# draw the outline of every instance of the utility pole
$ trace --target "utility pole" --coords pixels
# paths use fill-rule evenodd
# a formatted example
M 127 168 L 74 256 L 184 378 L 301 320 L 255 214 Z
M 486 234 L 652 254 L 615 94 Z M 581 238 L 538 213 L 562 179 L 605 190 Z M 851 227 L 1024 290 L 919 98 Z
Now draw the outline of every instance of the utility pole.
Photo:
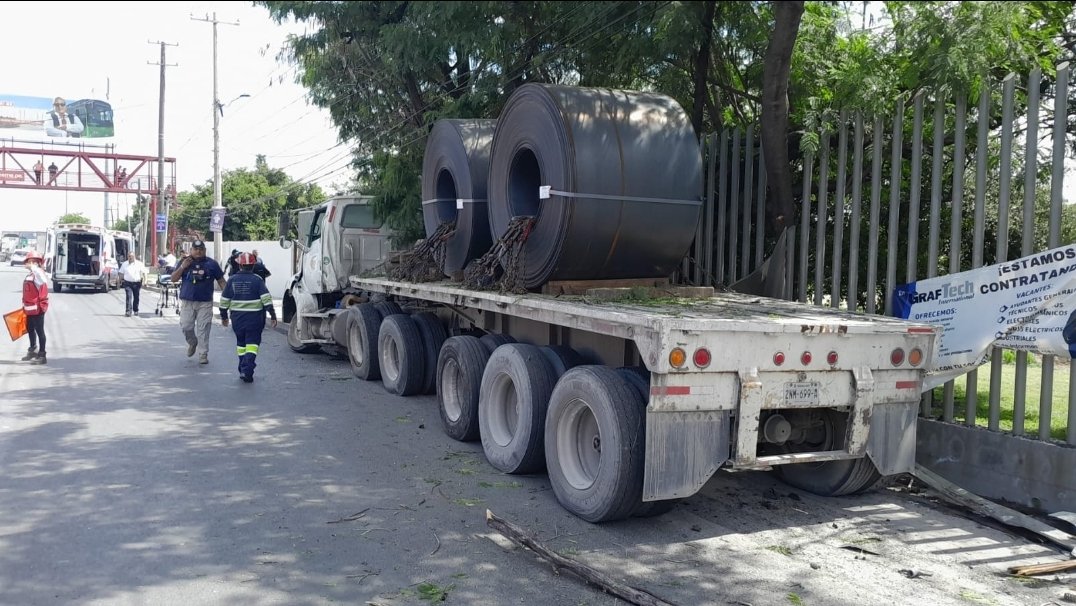
M 150 204 L 144 222 L 155 222 L 151 232 L 151 239 L 155 241 L 152 248 L 158 254 L 163 254 L 166 248 L 167 240 L 167 223 L 169 204 L 164 198 L 164 143 L 165 91 L 165 68 L 170 65 L 166 63 L 166 46 L 178 46 L 178 44 L 169 44 L 162 41 L 156 42 L 148 41 L 149 44 L 160 44 L 160 62 L 156 64 L 152 62 L 146 63 L 160 66 L 159 103 L 158 166 L 158 176 L 156 188 L 151 188 L 151 192 L 156 191 L 157 208 Z M 162 238 L 158 242 L 156 236 L 156 214 L 162 207 L 166 218 L 166 230 Z M 142 260 L 150 259 L 150 251 L 146 250 Z M 178 64 L 170 64 L 175 67 Z
M 218 42 L 217 27 L 220 23 L 215 12 L 210 20 L 208 15 L 204 18 L 191 17 L 192 20 L 207 22 L 213 24 L 213 97 L 212 102 L 213 124 L 214 189 L 214 197 L 213 212 L 221 212 L 223 208 L 221 189 L 221 184 L 219 154 L 219 123 L 221 107 L 218 94 L 218 59 L 217 54 Z M 215 231 L 214 236 L 214 259 L 219 262 L 222 258 L 222 231 Z M 239 26 L 239 21 L 234 22 L 223 22 L 224 24 Z

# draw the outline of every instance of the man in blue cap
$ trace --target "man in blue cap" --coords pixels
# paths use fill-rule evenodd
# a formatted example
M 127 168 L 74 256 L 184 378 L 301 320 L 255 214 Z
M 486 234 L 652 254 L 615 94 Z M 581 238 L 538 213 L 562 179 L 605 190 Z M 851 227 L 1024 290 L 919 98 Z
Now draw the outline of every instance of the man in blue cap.
M 198 351 L 200 364 L 207 364 L 210 329 L 212 324 L 214 281 L 223 290 L 226 285 L 223 272 L 219 264 L 213 259 L 207 256 L 205 243 L 201 240 L 195 240 L 192 244 L 191 254 L 183 259 L 171 276 L 172 283 L 180 283 L 179 298 L 181 302 L 180 325 L 187 343 L 187 356 L 191 357 Z

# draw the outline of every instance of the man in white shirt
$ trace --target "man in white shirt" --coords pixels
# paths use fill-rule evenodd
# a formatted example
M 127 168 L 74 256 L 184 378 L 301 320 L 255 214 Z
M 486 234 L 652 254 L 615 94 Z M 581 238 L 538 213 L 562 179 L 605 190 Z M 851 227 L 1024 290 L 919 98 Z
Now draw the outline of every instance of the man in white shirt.
M 123 282 L 123 286 L 125 290 L 126 316 L 130 317 L 133 311 L 134 315 L 138 316 L 140 291 L 146 275 L 147 270 L 143 263 L 138 259 L 134 252 L 128 254 L 128 259 L 121 265 L 119 269 Z

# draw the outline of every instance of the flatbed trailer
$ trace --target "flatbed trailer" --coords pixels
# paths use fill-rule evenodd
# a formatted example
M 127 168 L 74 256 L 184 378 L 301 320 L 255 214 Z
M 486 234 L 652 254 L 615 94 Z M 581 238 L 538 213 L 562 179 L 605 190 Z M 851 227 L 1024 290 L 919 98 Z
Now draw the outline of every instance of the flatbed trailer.
M 472 290 L 453 283 L 412 283 L 380 278 L 350 277 L 352 290 L 369 294 L 370 301 L 340 311 L 344 316 L 348 356 L 358 377 L 383 380 L 388 391 L 406 396 L 435 387 L 447 433 L 457 439 L 481 439 L 489 462 L 506 473 L 533 473 L 547 468 L 556 497 L 572 513 L 594 522 L 661 513 L 677 500 L 695 494 L 718 469 L 772 469 L 786 482 L 817 494 L 836 495 L 865 491 L 883 478 L 914 469 L 916 426 L 923 375 L 934 353 L 935 327 L 901 320 L 734 293 L 718 293 L 700 298 L 659 297 L 640 300 L 602 300 L 585 296 L 519 295 Z

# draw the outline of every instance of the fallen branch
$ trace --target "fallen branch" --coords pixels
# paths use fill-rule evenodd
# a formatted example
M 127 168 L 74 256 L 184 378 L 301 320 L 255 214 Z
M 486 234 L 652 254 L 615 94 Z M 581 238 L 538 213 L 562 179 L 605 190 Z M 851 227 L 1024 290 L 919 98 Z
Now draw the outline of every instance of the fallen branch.
M 1066 561 L 1045 563 L 1042 564 L 1015 566 L 1009 567 L 1009 572 L 1017 576 L 1029 576 L 1064 572 L 1072 570 L 1076 570 L 1076 559 Z
M 637 606 L 675 606 L 647 592 L 619 583 L 600 572 L 583 564 L 552 551 L 523 529 L 499 517 L 487 509 L 486 514 L 487 525 L 518 545 L 531 550 L 557 567 L 567 569 L 587 582 L 598 587 L 603 591 Z
M 366 509 L 346 517 L 336 520 L 325 522 L 328 524 L 333 524 L 354 521 L 358 520 L 365 516 L 366 512 L 368 512 L 370 508 L 366 508 Z

